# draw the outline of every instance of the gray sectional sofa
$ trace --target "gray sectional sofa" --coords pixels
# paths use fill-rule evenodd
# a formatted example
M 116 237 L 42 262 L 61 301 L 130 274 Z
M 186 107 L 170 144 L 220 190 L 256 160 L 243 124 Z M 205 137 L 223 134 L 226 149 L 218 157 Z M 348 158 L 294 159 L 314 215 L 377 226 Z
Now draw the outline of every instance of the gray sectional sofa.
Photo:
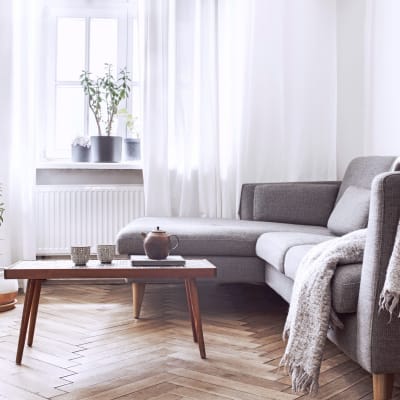
M 374 375 L 375 400 L 389 398 L 393 373 L 400 372 L 400 322 L 396 319 L 389 326 L 387 315 L 378 313 L 378 302 L 400 215 L 400 172 L 390 172 L 396 157 L 373 157 L 355 158 L 349 165 L 341 182 L 309 182 L 254 184 L 243 184 L 238 220 L 189 218 L 138 218 L 119 232 L 116 242 L 119 254 L 143 254 L 143 244 L 141 233 L 151 231 L 157 226 L 179 237 L 181 243 L 175 252 L 189 258 L 207 258 L 218 267 L 218 280 L 222 282 L 264 282 L 289 302 L 297 268 L 304 254 L 316 244 L 351 231 L 368 226 L 367 241 L 363 263 L 338 267 L 332 282 L 332 304 L 346 326 L 341 330 L 330 329 L 329 338 L 354 360 Z

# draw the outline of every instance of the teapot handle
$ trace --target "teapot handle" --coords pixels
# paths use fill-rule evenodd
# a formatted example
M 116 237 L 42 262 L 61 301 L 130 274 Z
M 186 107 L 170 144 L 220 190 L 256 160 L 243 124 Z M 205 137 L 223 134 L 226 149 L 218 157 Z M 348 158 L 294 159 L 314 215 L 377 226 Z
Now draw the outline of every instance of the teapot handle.
M 175 246 L 171 247 L 170 250 L 173 250 L 177 248 L 179 244 L 179 240 L 177 236 L 175 235 L 170 235 L 169 237 L 171 238 L 169 239 L 174 238 L 175 238 L 176 242 Z
M 147 235 L 146 233 L 142 232 L 141 231 L 141 236 L 145 239 Z

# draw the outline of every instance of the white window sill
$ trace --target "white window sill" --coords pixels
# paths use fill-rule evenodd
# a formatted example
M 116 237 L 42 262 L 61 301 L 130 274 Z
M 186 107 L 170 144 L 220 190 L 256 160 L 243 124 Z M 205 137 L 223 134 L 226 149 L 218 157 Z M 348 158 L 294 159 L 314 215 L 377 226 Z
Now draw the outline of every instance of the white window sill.
M 61 161 L 48 161 L 46 162 L 42 162 L 36 165 L 36 169 L 78 169 L 91 170 L 89 169 L 98 170 L 142 170 L 142 165 L 141 161 L 125 161 L 117 163 L 101 163 L 83 162 Z

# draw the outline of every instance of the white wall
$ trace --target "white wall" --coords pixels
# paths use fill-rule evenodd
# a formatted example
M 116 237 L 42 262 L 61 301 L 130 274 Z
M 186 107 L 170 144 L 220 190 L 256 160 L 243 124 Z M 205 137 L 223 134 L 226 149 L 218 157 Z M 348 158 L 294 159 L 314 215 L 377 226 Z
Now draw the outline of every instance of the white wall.
M 364 132 L 364 112 L 365 108 L 364 79 L 365 68 L 364 49 L 366 0 L 337 0 L 337 65 L 338 69 L 337 116 L 337 168 L 338 178 L 342 177 L 345 169 L 351 159 L 364 154 L 365 143 Z
M 342 177 L 347 164 L 353 157 L 361 155 L 388 155 L 395 156 L 400 155 L 400 80 L 399 76 L 400 58 L 398 51 L 398 46 L 400 30 L 397 17 L 400 13 L 400 4 L 395 0 L 391 2 L 376 1 L 372 3 L 365 0 L 337 0 L 337 36 L 338 74 L 337 141 L 337 166 L 338 178 Z

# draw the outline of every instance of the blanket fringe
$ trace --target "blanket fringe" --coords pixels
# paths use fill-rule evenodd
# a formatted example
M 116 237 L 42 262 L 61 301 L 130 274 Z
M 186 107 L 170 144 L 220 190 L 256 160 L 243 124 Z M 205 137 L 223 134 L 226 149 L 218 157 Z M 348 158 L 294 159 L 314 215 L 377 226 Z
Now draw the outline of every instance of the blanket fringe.
M 384 310 L 388 311 L 390 315 L 389 323 L 391 322 L 393 314 L 400 301 L 400 293 L 388 291 L 387 290 L 383 292 L 382 292 L 380 297 L 379 304 L 379 311 Z M 400 318 L 400 311 L 398 317 Z
M 319 389 L 318 376 L 312 376 L 307 373 L 302 366 L 299 365 L 292 359 L 287 355 L 284 355 L 280 362 L 280 367 L 284 367 L 287 372 L 291 378 L 292 384 L 292 389 L 294 393 L 307 393 L 314 397 L 317 394 Z

